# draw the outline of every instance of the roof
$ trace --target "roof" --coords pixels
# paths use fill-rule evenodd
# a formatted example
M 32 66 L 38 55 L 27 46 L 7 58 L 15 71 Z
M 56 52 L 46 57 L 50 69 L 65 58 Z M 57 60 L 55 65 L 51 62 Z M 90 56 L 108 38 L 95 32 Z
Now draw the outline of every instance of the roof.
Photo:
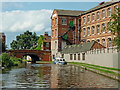
M 115 1 L 117 2 L 105 2 L 105 3 L 101 5 L 97 5 L 97 6 L 90 9 L 82 13 L 82 14 L 86 14 L 93 11 L 103 8 L 107 6 L 109 6 L 116 3 L 120 2 L 120 1 Z M 80 15 L 81 15 L 81 14 L 80 13 Z
M 61 52 L 61 53 L 65 54 L 66 53 L 72 53 L 85 52 L 91 50 L 92 47 L 95 43 L 95 41 L 91 41 L 93 42 L 89 42 L 81 44 L 71 45 L 65 46 Z
M 85 11 L 72 10 L 64 10 L 58 9 L 54 9 L 58 15 L 67 16 L 79 16 L 80 14 L 84 12 Z

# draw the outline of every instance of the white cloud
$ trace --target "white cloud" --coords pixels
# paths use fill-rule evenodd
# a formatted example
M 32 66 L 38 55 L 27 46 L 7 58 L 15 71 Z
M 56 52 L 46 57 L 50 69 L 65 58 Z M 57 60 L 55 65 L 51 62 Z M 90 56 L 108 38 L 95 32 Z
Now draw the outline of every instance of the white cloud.
M 28 30 L 35 32 L 42 32 L 44 29 L 44 31 L 48 30 L 48 27 L 49 29 L 51 24 L 49 23 L 51 22 L 50 17 L 52 13 L 52 10 L 49 10 L 43 9 L 41 10 L 37 10 L 25 11 L 15 10 L 17 11 L 12 11 L 8 12 L 8 11 L 6 12 L 1 12 L 0 14 L 2 13 L 2 23 L 1 22 L 0 24 L 2 24 L 2 30 L 4 32 L 22 32 Z

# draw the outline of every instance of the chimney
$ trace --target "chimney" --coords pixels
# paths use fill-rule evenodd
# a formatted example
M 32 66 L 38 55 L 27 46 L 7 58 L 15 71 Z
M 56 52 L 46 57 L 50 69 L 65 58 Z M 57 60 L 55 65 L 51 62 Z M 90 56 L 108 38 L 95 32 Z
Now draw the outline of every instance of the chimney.
M 101 5 L 105 3 L 104 1 L 100 3 L 98 4 Z
M 45 31 L 44 36 L 48 36 L 48 32 L 46 32 Z

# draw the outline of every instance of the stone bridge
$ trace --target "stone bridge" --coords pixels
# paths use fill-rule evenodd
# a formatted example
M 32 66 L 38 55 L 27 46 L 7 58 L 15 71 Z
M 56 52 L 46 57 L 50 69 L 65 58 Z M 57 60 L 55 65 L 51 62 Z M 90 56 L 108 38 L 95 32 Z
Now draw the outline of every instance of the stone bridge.
M 32 59 L 33 62 L 40 61 L 38 60 L 43 61 L 51 61 L 51 51 L 37 50 L 10 50 L 8 51 L 11 57 L 12 55 L 18 58 L 23 58 L 25 56 L 29 55 Z

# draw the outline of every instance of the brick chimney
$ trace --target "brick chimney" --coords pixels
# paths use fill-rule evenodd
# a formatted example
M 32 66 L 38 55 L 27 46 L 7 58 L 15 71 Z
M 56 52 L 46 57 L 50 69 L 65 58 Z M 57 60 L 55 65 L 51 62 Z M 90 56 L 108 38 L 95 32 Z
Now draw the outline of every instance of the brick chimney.
M 105 1 L 104 1 L 100 3 L 98 4 L 101 5 L 105 3 Z
M 45 31 L 44 36 L 48 36 L 48 32 L 46 32 Z

